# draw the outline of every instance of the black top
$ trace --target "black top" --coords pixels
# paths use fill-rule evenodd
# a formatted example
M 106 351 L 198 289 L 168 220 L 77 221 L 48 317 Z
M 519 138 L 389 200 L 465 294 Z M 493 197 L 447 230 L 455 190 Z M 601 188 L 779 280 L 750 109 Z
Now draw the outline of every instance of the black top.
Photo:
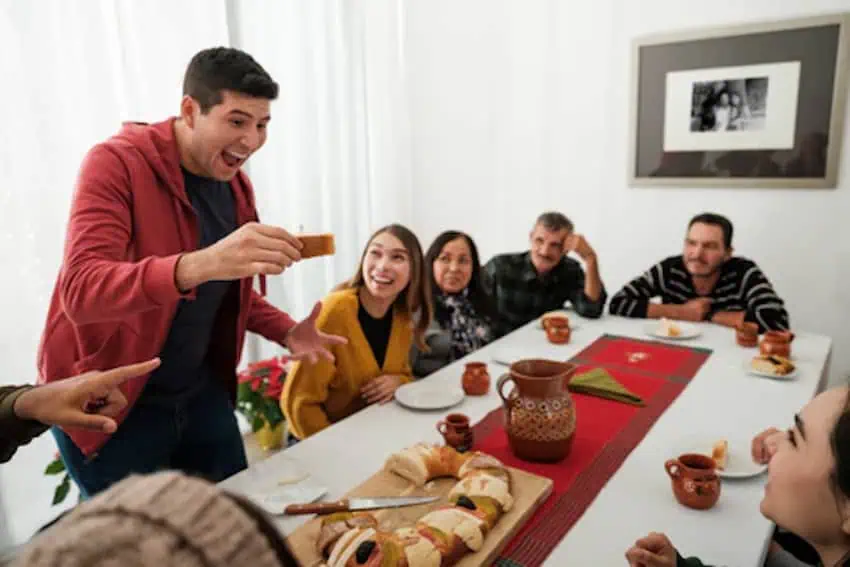
M 767 330 L 784 330 L 790 327 L 788 314 L 783 301 L 777 294 L 769 280 L 753 261 L 741 257 L 732 257 L 721 266 L 718 282 L 708 296 L 712 301 L 709 317 L 719 311 L 744 311 L 746 321 L 758 323 L 760 332 Z M 699 297 L 681 256 L 672 256 L 657 264 L 627 284 L 611 298 L 610 309 L 611 314 L 645 319 L 650 301 L 657 296 L 664 304 L 683 304 L 692 299 Z
M 374 318 L 365 310 L 361 303 L 358 307 L 358 320 L 371 349 L 379 368 L 383 367 L 391 332 L 393 315 L 393 310 L 391 307 L 382 318 Z
M 160 353 L 161 365 L 151 376 L 143 394 L 143 400 L 184 398 L 202 389 L 209 381 L 211 373 L 205 358 L 218 311 L 224 297 L 231 285 L 239 285 L 229 281 L 209 281 L 197 287 L 195 300 L 180 300 L 165 343 Z M 196 213 L 199 231 L 199 248 L 208 247 L 236 230 L 236 213 L 234 199 L 229 183 L 195 175 L 183 169 L 183 174 L 186 192 Z

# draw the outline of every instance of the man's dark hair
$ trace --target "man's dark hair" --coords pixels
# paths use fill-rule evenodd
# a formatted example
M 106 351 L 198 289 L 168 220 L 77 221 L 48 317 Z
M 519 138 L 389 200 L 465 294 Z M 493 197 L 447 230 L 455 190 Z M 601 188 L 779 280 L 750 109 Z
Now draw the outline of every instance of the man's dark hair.
M 546 229 L 550 231 L 559 231 L 565 229 L 571 233 L 574 229 L 574 225 L 565 215 L 559 212 L 549 211 L 542 214 L 537 218 L 536 223 L 543 226 Z
M 688 225 L 689 230 L 694 224 L 699 223 L 720 227 L 722 231 L 725 248 L 729 249 L 732 245 L 733 229 L 732 223 L 724 216 L 714 213 L 702 213 L 692 218 Z
M 190 96 L 198 102 L 203 113 L 207 113 L 211 107 L 221 103 L 223 99 L 222 91 L 228 90 L 259 98 L 274 100 L 278 97 L 279 86 L 264 69 L 249 54 L 237 49 L 226 47 L 216 47 L 203 50 L 194 55 L 185 71 L 182 94 Z

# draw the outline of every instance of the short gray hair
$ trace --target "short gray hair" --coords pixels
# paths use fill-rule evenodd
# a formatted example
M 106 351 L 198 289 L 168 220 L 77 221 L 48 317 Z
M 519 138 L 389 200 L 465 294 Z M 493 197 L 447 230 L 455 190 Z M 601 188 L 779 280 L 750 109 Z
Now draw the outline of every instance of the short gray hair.
M 558 231 L 566 229 L 568 232 L 572 232 L 574 228 L 572 221 L 563 214 L 555 211 L 548 211 L 539 215 L 536 221 L 536 225 L 541 225 L 546 229 L 552 231 Z

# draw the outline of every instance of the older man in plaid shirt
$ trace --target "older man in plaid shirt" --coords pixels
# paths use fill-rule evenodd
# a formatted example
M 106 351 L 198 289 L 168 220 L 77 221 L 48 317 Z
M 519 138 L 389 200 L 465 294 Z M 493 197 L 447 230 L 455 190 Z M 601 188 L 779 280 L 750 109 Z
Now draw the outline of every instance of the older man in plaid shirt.
M 546 212 L 539 216 L 530 235 L 531 250 L 523 253 L 496 255 L 485 266 L 485 281 L 495 303 L 502 322 L 501 334 L 507 333 L 552 310 L 561 309 L 568 300 L 579 315 L 590 318 L 598 318 L 603 313 L 607 295 L 599 273 L 596 253 L 583 236 L 575 233 L 572 222 L 563 214 L 556 212 Z M 582 263 L 566 255 L 573 251 L 580 259 Z

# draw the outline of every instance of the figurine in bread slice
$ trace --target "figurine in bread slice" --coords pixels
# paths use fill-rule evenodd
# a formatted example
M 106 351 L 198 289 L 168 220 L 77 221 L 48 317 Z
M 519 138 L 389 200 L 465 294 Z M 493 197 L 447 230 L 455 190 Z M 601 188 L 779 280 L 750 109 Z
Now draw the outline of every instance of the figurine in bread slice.
M 751 362 L 751 366 L 755 371 L 771 374 L 778 376 L 784 376 L 789 374 L 794 371 L 795 367 L 793 363 L 787 358 L 775 355 L 761 355 L 753 358 Z
M 712 449 L 712 458 L 715 462 L 716 469 L 723 470 L 726 468 L 728 460 L 728 440 L 719 440 L 714 445 Z

